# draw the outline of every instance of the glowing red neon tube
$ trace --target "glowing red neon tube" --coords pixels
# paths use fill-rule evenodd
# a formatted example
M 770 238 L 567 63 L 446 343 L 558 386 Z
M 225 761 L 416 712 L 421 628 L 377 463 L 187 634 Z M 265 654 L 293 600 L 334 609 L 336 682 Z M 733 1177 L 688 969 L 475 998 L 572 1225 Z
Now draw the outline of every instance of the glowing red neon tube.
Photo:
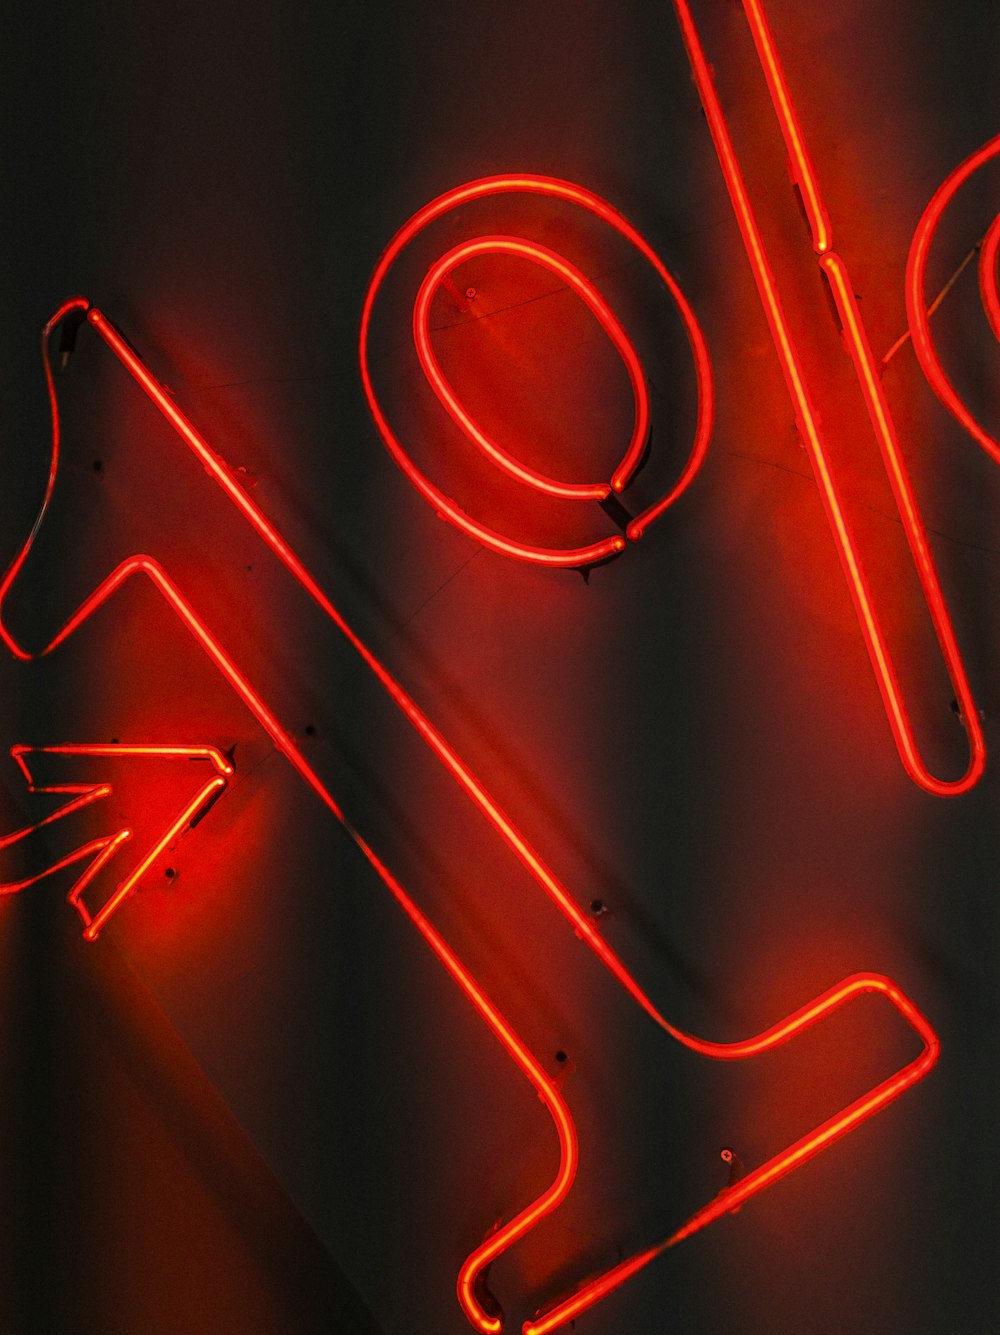
M 665 1239 L 622 1262 L 582 1286 L 574 1294 L 524 1324 L 523 1335 L 546 1335 L 574 1320 L 663 1253 L 741 1205 L 824 1150 L 896 1098 L 928 1073 L 939 1056 L 939 1043 L 933 1029 L 919 1011 L 890 980 L 879 975 L 861 974 L 848 978 L 768 1032 L 781 1032 L 780 1041 L 786 1041 L 864 992 L 884 995 L 921 1038 L 924 1047 L 918 1057 L 815 1129 L 723 1191 Z
M 508 1055 L 533 1087 L 553 1120 L 559 1144 L 559 1168 L 549 1188 L 472 1253 L 459 1272 L 458 1298 L 470 1323 L 481 1332 L 500 1331 L 501 1318 L 482 1304 L 482 1271 L 503 1251 L 513 1245 L 566 1198 L 575 1176 L 578 1157 L 576 1132 L 567 1104 L 542 1066 L 390 870 L 347 819 L 337 802 L 231 657 L 155 560 L 142 554 L 123 561 L 81 605 L 40 654 L 51 653 L 134 574 L 147 577 L 280 750 L 331 811 Z M 37 656 L 21 646 L 4 622 L 4 603 L 43 522 L 53 494 L 59 464 L 59 414 L 48 349 L 50 334 L 66 314 L 89 307 L 83 298 L 75 298 L 61 307 L 43 329 L 42 349 L 52 417 L 52 450 L 49 475 L 42 504 L 29 536 L 0 583 L 0 638 L 22 662 Z M 169 398 L 98 312 L 90 312 L 89 318 L 162 410 L 172 409 Z M 229 473 L 192 429 L 189 437 L 181 428 L 187 421 L 175 410 L 165 413 L 234 501 L 243 495 Z M 78 896 L 129 835 L 125 830 L 109 840 L 96 840 L 59 864 L 59 869 L 92 854 L 95 861 L 73 889 Z M 261 522 L 258 531 L 287 564 L 306 572 L 283 541 L 253 506 Z M 85 934 L 92 940 L 108 914 L 89 923 Z M 225 765 L 230 763 L 212 748 L 196 748 Z M 148 857 L 128 885 L 130 890 L 152 862 Z M 75 747 L 69 746 L 49 749 L 71 754 Z M 176 835 L 173 826 L 158 851 Z M 177 831 L 194 816 L 186 811 Z M 115 746 L 108 751 L 121 755 L 122 748 Z M 73 809 L 84 804 L 82 792 Z M 8 843 L 28 831 L 7 838 Z M 125 895 L 116 894 L 116 906 Z
M 712 429 L 714 401 L 710 362 L 704 337 L 688 301 L 660 259 L 634 227 L 606 201 L 579 186 L 553 178 L 528 175 L 507 175 L 480 179 L 449 191 L 420 208 L 396 233 L 380 257 L 364 300 L 359 339 L 360 374 L 371 415 L 388 451 L 419 493 L 442 515 L 468 535 L 497 553 L 554 567 L 584 567 L 622 552 L 626 541 L 619 535 L 579 548 L 547 548 L 514 541 L 479 523 L 429 480 L 414 463 L 383 412 L 374 388 L 369 357 L 369 335 L 374 306 L 387 274 L 403 250 L 427 225 L 454 209 L 474 200 L 505 193 L 526 193 L 555 198 L 579 207 L 606 223 L 640 252 L 665 285 L 680 313 L 695 364 L 698 393 L 698 408 L 693 444 L 686 463 L 672 489 L 627 525 L 626 538 L 634 542 L 687 490 L 703 461 Z M 631 380 L 636 406 L 636 423 L 627 451 L 609 483 L 614 491 L 624 488 L 642 453 L 649 418 L 644 378 L 637 354 L 609 307 L 589 280 L 554 253 L 513 238 L 504 238 L 505 246 L 519 245 L 523 255 L 554 269 L 586 303 L 623 358 Z M 510 457 L 504 465 L 484 442 L 482 435 L 452 397 L 452 407 L 428 339 L 422 341 L 417 331 L 423 327 L 434 284 L 428 274 L 417 300 L 414 323 L 421 363 L 438 397 L 469 438 L 510 472 Z M 555 494 L 542 477 L 518 464 L 518 480 Z M 430 272 L 442 277 L 453 262 L 438 261 Z
M 862 988 L 857 979 L 849 979 L 813 1003 L 756 1036 L 730 1044 L 699 1039 L 668 1022 L 571 895 L 469 769 L 394 678 L 349 627 L 309 573 L 193 427 L 105 317 L 94 310 L 89 319 L 214 478 L 279 558 L 338 626 L 393 699 L 578 934 L 653 1021 L 682 1045 L 712 1059 L 737 1060 L 753 1057 L 783 1043 Z M 329 793 L 229 658 L 189 608 L 160 567 L 148 557 L 138 557 L 118 568 L 89 599 L 49 647 L 59 642 L 131 573 L 146 572 L 291 762 L 347 827 L 349 833 L 488 1023 L 494 1027 L 488 1000 L 465 985 L 470 981 L 413 902 L 347 822 Z M 541 1068 L 524 1047 L 507 1049 L 546 1102 L 560 1135 L 561 1167 L 550 1191 L 475 1252 L 461 1270 L 458 1296 L 471 1322 L 480 1330 L 498 1330 L 499 1316 L 485 1308 L 475 1294 L 484 1267 L 564 1197 L 575 1169 L 576 1147 L 568 1112 L 554 1101 L 556 1092 L 536 1081 Z M 803 1157 L 794 1146 L 778 1157 L 790 1171 L 874 1113 L 931 1069 L 929 1063 L 914 1070 L 912 1078 L 860 1106 L 853 1105 L 813 1134 L 813 1149 Z M 919 1015 L 894 984 L 881 980 L 866 990 L 889 990 L 905 1015 Z M 745 1178 L 766 1188 L 784 1174 L 757 1170 L 762 1176 Z M 0 585 L 0 621 L 2 625 L 3 589 Z M 506 1045 L 503 1029 L 497 1035 Z
M 745 0 L 744 7 L 787 149 L 793 183 L 797 186 L 811 234 L 814 251 L 820 256 L 832 247 L 832 227 L 820 193 L 817 179 L 762 4 L 759 0 Z
M 964 404 L 943 367 L 932 338 L 926 293 L 926 270 L 932 243 L 945 210 L 960 189 L 974 173 L 1000 154 L 1000 134 L 967 158 L 950 174 L 934 194 L 916 228 L 907 264 L 906 295 L 908 321 L 915 353 L 925 376 L 940 401 L 973 438 L 996 462 L 1000 463 L 1000 441 L 984 428 Z M 1000 299 L 997 295 L 996 263 L 998 240 L 996 220 L 988 232 L 981 251 L 980 286 L 988 318 L 995 333 L 1000 337 Z
M 526 485 L 569 500 L 604 499 L 612 491 L 622 491 L 641 459 L 649 427 L 648 391 L 638 355 L 613 312 L 589 280 L 558 254 L 538 244 L 511 237 L 492 236 L 478 238 L 455 247 L 434 263 L 421 285 L 414 305 L 413 330 L 420 365 L 435 394 L 458 426 L 495 464 Z M 536 262 L 560 277 L 587 305 L 623 359 L 631 382 L 635 407 L 634 426 L 626 453 L 612 475 L 610 483 L 570 484 L 556 482 L 518 462 L 487 437 L 461 405 L 441 369 L 432 346 L 429 321 L 431 301 L 440 283 L 460 262 L 478 255 L 496 253 L 510 254 Z
M 983 774 L 986 750 L 978 715 L 909 480 L 856 307 L 844 330 L 859 379 L 933 626 L 960 709 L 969 744 L 969 762 L 965 773 L 957 780 L 942 780 L 931 774 L 920 755 L 854 538 L 847 521 L 814 407 L 802 370 L 706 55 L 697 32 L 687 0 L 673 0 L 696 83 L 749 260 L 795 412 L 798 427 L 808 453 L 898 751 L 906 772 L 920 787 L 938 796 L 954 796 L 969 790 Z M 828 251 L 832 241 L 829 224 L 761 0 L 744 0 L 745 11 L 792 164 L 793 177 L 801 189 L 815 248 L 822 254 L 821 265 L 837 291 L 847 277 L 843 261 Z

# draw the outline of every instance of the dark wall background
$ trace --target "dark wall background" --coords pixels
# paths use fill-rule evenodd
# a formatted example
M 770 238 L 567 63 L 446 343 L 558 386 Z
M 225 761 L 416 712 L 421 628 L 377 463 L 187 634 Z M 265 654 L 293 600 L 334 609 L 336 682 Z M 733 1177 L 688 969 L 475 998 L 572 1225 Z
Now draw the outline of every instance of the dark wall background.
M 118 322 L 364 635 L 489 784 L 583 903 L 603 900 L 607 935 L 671 1019 L 710 1038 L 747 1036 L 860 968 L 892 975 L 938 1027 L 944 1052 L 933 1076 L 829 1153 L 651 1267 L 578 1323 L 581 1332 L 988 1332 L 996 1329 L 996 770 L 960 802 L 935 801 L 912 786 L 897 761 L 669 7 L 645 3 L 270 5 L 12 7 L 0 45 L 6 248 L 2 293 L 3 560 L 23 542 L 44 487 L 49 429 L 36 332 L 65 295 L 81 290 Z M 44 664 L 0 663 L 7 743 L 124 738 L 236 745 L 238 782 L 155 879 L 90 947 L 53 881 L 3 903 L 3 1329 L 13 1332 L 365 1332 L 459 1335 L 454 1274 L 490 1226 L 539 1194 L 555 1172 L 556 1139 L 542 1108 L 339 829 L 148 591 L 131 590 Z M 37 643 L 123 555 L 147 549 L 165 561 L 343 802 L 561 1084 L 581 1131 L 581 1174 L 566 1204 L 493 1268 L 511 1323 L 678 1225 L 723 1185 L 722 1144 L 755 1165 L 910 1057 L 907 1035 L 872 1002 L 770 1058 L 725 1068 L 672 1047 L 616 988 L 426 755 L 344 644 L 222 501 L 96 339 L 85 334 L 60 387 L 66 447 L 63 482 L 9 614 Z M 366 413 L 356 368 L 358 311 L 378 252 L 415 208 L 462 181 L 503 171 L 552 173 L 604 194 L 650 239 L 692 300 L 710 343 L 720 402 L 710 456 L 694 489 L 646 540 L 585 581 L 488 554 L 436 518 L 388 458 Z M 996 129 L 997 9 L 989 3 L 774 4 L 768 8 L 877 352 L 904 332 L 903 269 L 912 229 L 938 182 Z M 964 744 L 905 560 L 894 512 L 808 252 L 775 127 L 738 6 L 700 6 L 719 84 L 827 422 L 929 756 L 940 772 L 959 773 Z M 570 301 L 536 272 L 494 260 L 469 273 L 490 318 L 436 308 L 442 358 L 496 433 L 570 472 L 608 465 L 628 431 L 630 400 L 620 367 Z M 997 744 L 999 479 L 935 403 L 906 346 L 885 373 L 991 746 Z M 410 277 L 458 239 L 517 225 L 570 246 L 634 330 L 654 390 L 654 447 L 636 491 L 651 500 L 678 469 L 691 427 L 694 387 L 675 320 L 652 279 L 610 235 L 553 205 L 496 205 L 429 235 L 408 260 Z M 404 283 L 380 307 L 376 372 L 400 431 L 441 478 L 475 482 L 413 367 Z M 972 265 L 937 316 L 942 344 L 978 410 L 995 411 L 996 354 L 977 306 Z M 996 174 L 979 181 L 943 230 L 934 276 L 941 285 L 996 212 Z M 482 501 L 496 521 L 551 537 L 563 519 L 521 511 L 501 488 Z M 3 829 L 37 818 L 13 763 L 0 759 Z

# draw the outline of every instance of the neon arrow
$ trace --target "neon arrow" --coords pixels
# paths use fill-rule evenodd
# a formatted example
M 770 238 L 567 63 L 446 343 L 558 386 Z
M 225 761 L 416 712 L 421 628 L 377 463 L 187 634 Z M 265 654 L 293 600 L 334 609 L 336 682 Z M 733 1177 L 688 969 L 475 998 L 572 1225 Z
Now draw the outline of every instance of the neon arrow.
M 18 844 L 40 829 L 113 795 L 113 784 L 106 782 L 35 783 L 32 776 L 32 761 L 41 754 L 78 757 L 150 759 L 195 762 L 198 785 L 194 795 L 174 814 L 168 826 L 119 881 L 100 907 L 93 912 L 83 900 L 84 891 L 94 884 L 123 847 L 133 839 L 133 830 L 127 826 L 86 842 L 41 871 L 17 882 L 0 882 L 0 894 L 13 894 L 82 861 L 86 864 L 66 897 L 83 919 L 85 939 L 94 942 L 105 924 L 135 889 L 163 853 L 174 845 L 223 793 L 234 770 L 232 763 L 215 747 L 196 747 L 141 745 L 69 744 L 45 747 L 13 746 L 10 752 L 24 776 L 30 793 L 67 794 L 71 799 L 41 821 L 0 838 L 0 850 Z M 215 772 L 208 778 L 204 778 L 206 766 Z

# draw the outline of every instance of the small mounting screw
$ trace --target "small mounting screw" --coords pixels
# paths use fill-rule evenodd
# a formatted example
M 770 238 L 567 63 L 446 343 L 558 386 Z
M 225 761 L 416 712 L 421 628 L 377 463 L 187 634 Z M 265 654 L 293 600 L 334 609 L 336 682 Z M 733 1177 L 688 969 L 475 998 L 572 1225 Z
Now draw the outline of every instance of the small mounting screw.
M 595 917 L 599 917 L 609 912 L 605 903 L 602 898 L 595 898 L 590 901 L 590 912 Z
M 166 867 L 164 874 L 166 879 L 171 880 L 175 879 L 177 875 L 175 868 L 171 867 Z
M 477 289 L 471 286 L 466 289 L 465 294 L 467 299 L 471 301 L 475 300 L 477 296 Z
M 727 1188 L 733 1188 L 738 1181 L 746 1175 L 746 1167 L 733 1148 L 726 1146 L 720 1152 L 720 1159 L 729 1166 L 729 1170 Z M 733 1213 L 740 1208 L 736 1207 Z

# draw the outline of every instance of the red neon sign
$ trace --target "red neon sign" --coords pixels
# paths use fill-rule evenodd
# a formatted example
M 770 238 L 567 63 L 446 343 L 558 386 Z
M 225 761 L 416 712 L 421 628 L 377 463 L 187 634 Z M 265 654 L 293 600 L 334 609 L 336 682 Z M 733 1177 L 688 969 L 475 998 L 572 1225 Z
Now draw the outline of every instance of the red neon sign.
M 926 1020 L 893 982 L 874 974 L 855 975 L 758 1035 L 733 1043 L 716 1043 L 688 1034 L 666 1019 L 568 891 L 402 687 L 354 633 L 295 554 L 105 316 L 78 297 L 61 308 L 46 326 L 43 343 L 53 419 L 53 454 L 45 498 L 35 526 L 0 587 L 0 635 L 20 658 L 31 658 L 3 622 L 3 604 L 43 520 L 53 492 L 59 456 L 59 417 L 48 354 L 50 334 L 65 315 L 82 309 L 93 326 L 213 478 L 271 549 L 340 629 L 398 706 L 581 938 L 645 1012 L 666 1033 L 687 1048 L 716 1060 L 740 1060 L 757 1056 L 787 1042 L 862 992 L 883 993 L 923 1039 L 924 1048 L 919 1058 L 739 1181 L 730 1195 L 710 1203 L 669 1240 L 580 1290 L 571 1300 L 577 1312 L 591 1305 L 657 1254 L 767 1188 L 852 1131 L 923 1077 L 937 1058 L 938 1042 Z M 557 1087 L 403 887 L 348 820 L 325 785 L 230 656 L 153 557 L 136 555 L 120 564 L 83 603 L 42 652 L 52 652 L 133 574 L 146 575 L 281 751 L 337 818 L 492 1032 L 539 1094 L 555 1124 L 560 1148 L 559 1169 L 548 1190 L 478 1247 L 461 1267 L 458 1280 L 458 1299 L 470 1323 L 479 1331 L 494 1332 L 502 1329 L 502 1314 L 483 1283 L 485 1269 L 564 1199 L 575 1176 L 578 1151 L 573 1119 Z M 547 1330 L 570 1319 L 562 1304 L 539 1319 Z
M 931 794 L 948 797 L 968 791 L 981 777 L 985 763 L 985 744 L 976 709 L 891 416 L 843 260 L 833 252 L 831 227 L 761 0 L 742 1 L 789 156 L 794 183 L 799 187 L 821 271 L 829 283 L 936 637 L 950 677 L 968 739 L 969 761 L 965 773 L 956 780 L 943 780 L 931 774 L 921 757 L 855 539 L 848 524 L 820 425 L 800 362 L 707 58 L 686 0 L 673 0 L 700 97 L 803 440 L 807 450 L 900 758 L 911 779 Z
M 368 288 L 362 310 L 359 346 L 360 374 L 370 412 L 385 446 L 416 489 L 439 513 L 472 538 L 499 554 L 554 567 L 583 567 L 618 556 L 628 541 L 635 541 L 688 489 L 704 459 L 712 429 L 714 400 L 710 361 L 704 337 L 693 311 L 673 277 L 640 233 L 605 200 L 577 185 L 553 178 L 527 175 L 506 175 L 486 178 L 453 189 L 426 204 L 399 229 L 381 255 Z M 376 302 L 388 273 L 404 249 L 432 222 L 472 200 L 508 193 L 524 193 L 556 199 L 577 206 L 604 222 L 639 251 L 661 280 L 679 310 L 694 361 L 698 393 L 697 417 L 692 446 L 682 471 L 670 491 L 628 523 L 624 538 L 619 534 L 578 548 L 549 548 L 514 541 L 479 523 L 440 489 L 417 467 L 382 409 L 373 382 L 369 351 L 370 329 Z M 413 319 L 414 336 L 421 368 L 442 405 L 470 441 L 517 481 L 566 500 L 598 500 L 623 490 L 642 456 L 649 425 L 648 393 L 640 360 L 629 338 L 594 284 L 564 259 L 544 247 L 513 237 L 482 237 L 451 250 L 432 265 L 417 294 Z M 557 482 L 525 467 L 486 437 L 462 407 L 441 372 L 431 344 L 427 318 L 431 297 L 452 268 L 470 255 L 494 252 L 517 254 L 557 272 L 589 308 L 621 356 L 630 378 L 635 407 L 633 432 L 622 459 L 607 482 L 574 485 Z

